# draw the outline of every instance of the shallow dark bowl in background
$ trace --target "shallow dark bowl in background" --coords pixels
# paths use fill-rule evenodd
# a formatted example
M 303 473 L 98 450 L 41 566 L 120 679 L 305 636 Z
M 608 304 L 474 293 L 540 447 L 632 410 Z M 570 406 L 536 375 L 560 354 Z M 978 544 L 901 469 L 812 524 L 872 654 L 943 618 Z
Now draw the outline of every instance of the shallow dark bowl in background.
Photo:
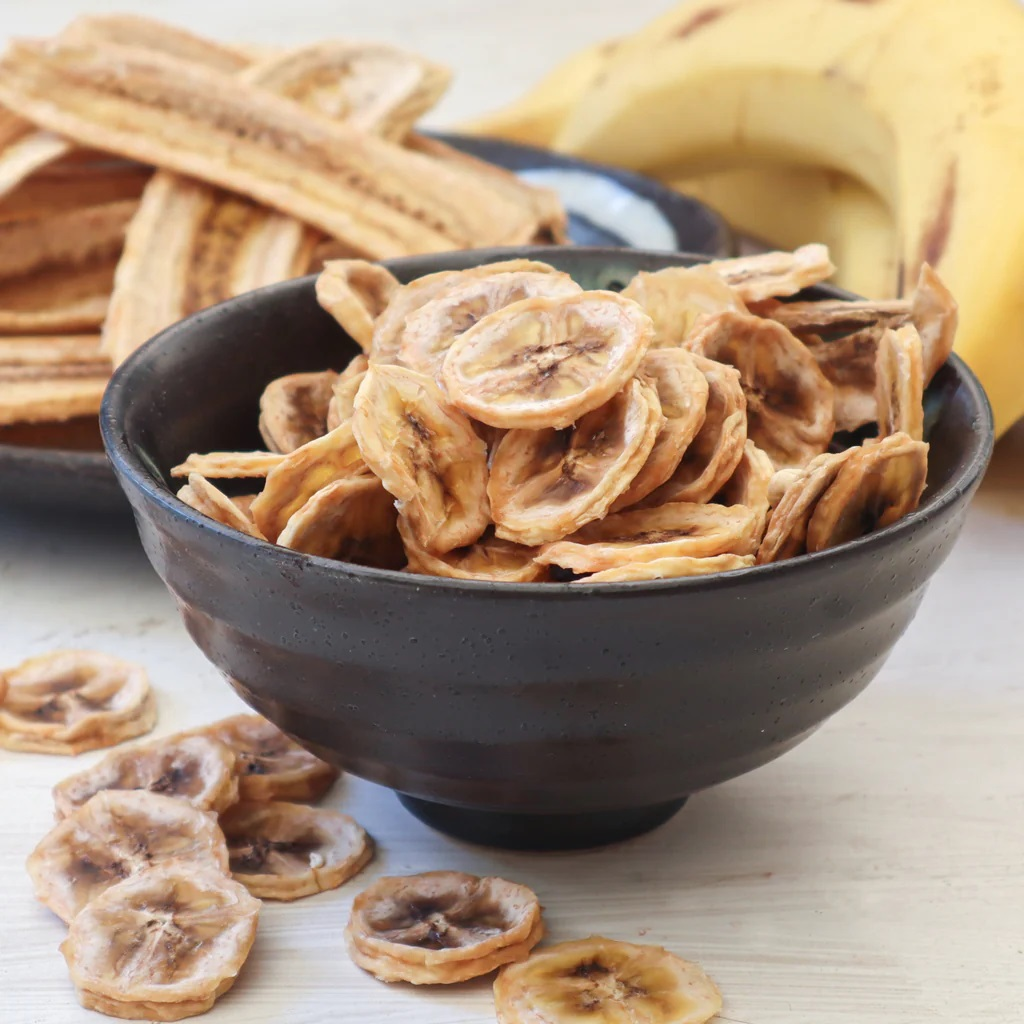
M 888 529 L 831 551 L 721 576 L 622 584 L 493 584 L 436 579 L 340 564 L 254 541 L 205 519 L 174 498 L 165 473 L 191 451 L 259 448 L 255 414 L 262 387 L 279 374 L 341 366 L 357 349 L 316 305 L 311 277 L 255 292 L 185 320 L 141 349 L 116 373 L 100 415 L 105 445 L 132 506 L 147 554 L 176 599 L 191 636 L 247 702 L 310 748 L 352 772 L 392 787 L 419 817 L 455 835 L 492 844 L 533 848 L 589 845 L 633 835 L 667 819 L 692 792 L 754 769 L 793 747 L 867 686 L 916 612 L 929 579 L 950 552 L 991 451 L 993 422 L 975 377 L 955 357 L 937 375 L 927 397 L 931 449 L 928 492 L 920 509 Z M 636 271 L 697 260 L 637 251 L 569 248 L 515 251 L 550 261 L 590 288 L 622 284 Z M 506 257 L 509 250 L 412 258 L 390 264 L 401 279 Z M 819 287 L 804 296 L 835 294 Z

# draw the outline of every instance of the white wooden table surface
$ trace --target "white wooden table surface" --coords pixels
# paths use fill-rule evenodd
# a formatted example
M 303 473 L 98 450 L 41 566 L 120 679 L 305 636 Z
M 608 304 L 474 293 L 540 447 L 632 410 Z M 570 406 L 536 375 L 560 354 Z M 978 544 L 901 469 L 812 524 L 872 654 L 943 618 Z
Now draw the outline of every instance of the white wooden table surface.
M 323 1024 L 339 1021 L 475 1024 L 493 1019 L 488 983 L 432 991 L 383 986 L 357 970 L 345 956 L 342 934 L 353 892 L 376 875 L 445 867 L 507 875 L 539 891 L 554 940 L 595 933 L 662 944 L 703 963 L 725 992 L 724 1021 L 742 1024 L 912 1024 L 976 1021 L 1007 1024 L 1024 1021 L 1024 450 L 1024 428 L 1002 443 L 959 546 L 933 584 L 911 629 L 869 690 L 796 751 L 754 774 L 698 796 L 668 826 L 642 839 L 603 851 L 549 856 L 517 855 L 469 848 L 432 833 L 403 811 L 389 792 L 355 779 L 343 780 L 328 802 L 355 815 L 379 841 L 380 855 L 360 881 L 310 900 L 265 907 L 255 949 L 234 991 L 206 1018 L 213 1024 Z M 0 664 L 60 646 L 93 646 L 145 662 L 160 693 L 159 735 L 235 712 L 241 705 L 189 641 L 169 598 L 128 529 L 61 516 L 20 515 L 0 508 Z M 636 25 L 669 5 L 651 0 L 483 4 L 466 0 L 308 0 L 205 2 L 179 0 L 134 5 L 218 35 L 268 42 L 298 42 L 331 33 L 395 40 L 455 66 L 458 80 L 434 123 L 448 123 L 511 99 L 567 51 Z M 58 947 L 65 928 L 33 901 L 22 863 L 52 821 L 49 787 L 98 755 L 67 759 L 0 752 L 0 1023 L 73 1024 L 101 1019 L 78 1008 Z M 3 31 L 20 35 L 54 31 L 75 12 L 128 8 L 128 3 L 37 1 L 4 5 Z

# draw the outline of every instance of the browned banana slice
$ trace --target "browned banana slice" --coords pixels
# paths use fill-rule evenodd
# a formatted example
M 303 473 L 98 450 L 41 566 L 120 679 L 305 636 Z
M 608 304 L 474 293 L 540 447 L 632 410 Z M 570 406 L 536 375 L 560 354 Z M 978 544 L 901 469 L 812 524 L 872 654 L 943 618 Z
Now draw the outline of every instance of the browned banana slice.
M 596 572 L 631 564 L 672 557 L 702 558 L 725 553 L 748 554 L 755 548 L 760 538 L 754 535 L 757 517 L 753 510 L 739 505 L 728 507 L 709 504 L 673 503 L 650 509 L 626 511 L 590 524 L 568 539 L 545 546 L 537 556 L 539 563 L 556 565 L 578 572 Z
M 655 324 L 655 335 L 652 346 L 681 346 L 700 317 L 727 311 L 746 312 L 746 307 L 736 292 L 717 274 L 706 266 L 699 265 L 691 268 L 671 267 L 655 272 L 639 272 L 622 292 L 623 296 L 633 299 L 649 314 Z
M 537 550 L 495 537 L 489 531 L 475 544 L 449 552 L 442 556 L 434 555 L 421 546 L 403 517 L 399 517 L 398 529 L 404 543 L 408 562 L 407 572 L 458 579 L 481 580 L 500 582 L 533 582 L 545 577 L 546 569 L 534 560 Z
M 468 278 L 434 298 L 408 317 L 401 338 L 398 357 L 403 365 L 431 377 L 438 377 L 446 355 L 457 338 L 488 315 L 521 300 L 535 297 L 556 299 L 580 294 L 582 290 L 567 273 L 521 271 Z
M 756 515 L 754 533 L 755 539 L 754 551 L 763 537 L 770 509 L 769 490 L 776 471 L 770 458 L 749 439 L 744 445 L 744 453 L 732 476 L 715 498 L 716 503 L 727 506 L 741 505 L 751 509 Z
M 368 354 L 370 349 L 375 323 L 401 286 L 396 278 L 385 267 L 357 259 L 327 261 L 316 281 L 315 291 L 319 305 L 332 316 L 353 340 Z
M 784 481 L 785 489 L 773 510 L 764 536 L 756 555 L 757 564 L 765 564 L 790 558 L 806 552 L 808 526 L 819 500 L 835 479 L 843 464 L 857 449 L 851 448 L 835 454 L 826 453 L 811 461 L 803 470 L 799 470 L 790 478 Z
M 814 335 L 805 336 L 803 340 L 825 376 L 833 386 L 833 397 L 835 424 L 836 430 L 851 431 L 877 419 L 875 363 L 879 338 L 884 328 L 868 327 L 832 341 L 825 341 Z
M 256 539 L 266 539 L 262 533 L 250 517 L 241 511 L 235 503 L 215 486 L 198 473 L 192 472 L 188 478 L 188 483 L 177 492 L 177 498 L 206 517 Z
M 929 382 L 946 361 L 952 352 L 958 325 L 958 304 L 944 283 L 929 264 L 923 262 L 911 304 L 911 317 L 922 341 L 925 382 Z
M 247 802 L 238 804 L 220 816 L 220 824 L 227 841 L 231 872 L 253 895 L 262 899 L 292 900 L 337 888 L 357 874 L 371 859 L 374 845 L 365 832 L 349 815 L 299 804 L 275 801 L 267 803 Z
M 877 416 L 880 437 L 903 432 L 918 442 L 923 439 L 923 419 L 924 370 L 922 341 L 915 326 L 909 324 L 897 330 L 885 329 L 879 341 L 875 367 Z
M 77 335 L 37 335 L 0 337 L 0 374 L 12 367 L 90 366 L 98 373 L 110 373 L 110 365 L 99 349 L 99 336 L 94 334 Z
M 103 790 L 62 820 L 42 839 L 28 859 L 27 866 L 38 899 L 67 923 L 91 900 L 116 883 L 167 860 L 209 866 L 226 873 L 228 869 L 228 851 L 214 815 L 197 809 L 183 800 L 146 791 Z
M 231 499 L 237 508 L 251 521 L 251 506 L 257 495 L 256 493 L 234 496 Z
M 834 432 L 833 388 L 805 346 L 780 323 L 744 314 L 724 313 L 708 319 L 687 343 L 692 349 L 708 358 L 737 368 L 746 398 L 748 435 L 772 460 L 776 467 L 801 466 L 826 450 Z
M 77 147 L 72 142 L 46 131 L 37 130 L 34 124 L 6 110 L 0 110 L 0 196 L 5 198 L 41 169 L 62 159 Z
M 604 516 L 617 498 L 626 491 L 651 454 L 663 421 L 655 389 L 638 378 L 602 407 L 586 415 L 567 430 L 511 430 L 504 435 L 492 453 L 488 491 L 497 537 L 532 547 L 559 539 Z
M 853 453 L 841 466 L 834 480 L 816 504 L 807 531 L 807 551 L 821 551 L 860 537 L 890 525 L 917 508 L 926 484 L 928 445 L 903 433 L 896 433 L 865 446 L 848 450 Z
M 674 556 L 658 558 L 645 562 L 629 563 L 589 575 L 572 582 L 581 583 L 624 582 L 709 575 L 733 571 L 753 566 L 755 562 L 754 555 L 744 555 L 723 554 L 706 557 Z
M 0 367 L 0 426 L 21 423 L 58 422 L 98 413 L 109 378 L 109 374 L 84 377 L 4 379 L 3 367 Z
M 293 514 L 315 494 L 331 482 L 368 472 L 355 440 L 351 422 L 344 422 L 335 429 L 289 453 L 280 464 L 269 471 L 264 488 L 251 507 L 251 514 L 256 525 L 267 539 L 275 542 Z
M 291 374 L 277 379 L 268 384 L 261 396 L 259 427 L 261 435 L 271 451 L 287 454 L 325 434 L 328 408 L 338 374 L 329 371 Z
M 199 809 L 220 812 L 238 800 L 238 783 L 234 773 L 235 755 L 229 747 L 208 737 L 183 736 L 137 745 L 113 752 L 91 767 L 63 780 L 53 790 L 58 817 L 65 817 L 84 804 L 98 792 L 109 790 L 148 791 L 184 800 Z
M 206 1012 L 234 983 L 255 938 L 260 903 L 241 886 L 213 868 L 191 864 L 170 863 L 153 868 L 109 888 L 88 905 L 73 922 L 61 948 L 83 1007 L 114 1017 L 152 1021 L 175 1021 Z
M 790 252 L 772 252 L 709 262 L 706 266 L 724 279 L 740 296 L 745 302 L 754 302 L 777 297 L 792 295 L 831 276 L 835 269 L 830 259 L 827 247 L 820 244 L 809 244 Z
M 791 468 L 776 471 L 772 474 L 768 488 L 768 505 L 772 509 L 779 505 L 787 490 L 805 475 L 807 469 Z
M 350 420 L 354 413 L 355 397 L 368 369 L 369 364 L 366 355 L 360 355 L 353 359 L 343 372 L 339 374 L 333 385 L 332 395 L 328 408 L 326 425 L 329 430 L 333 430 L 342 423 Z
M 498 1024 L 576 1024 L 583 1020 L 603 1020 L 615 1024 L 705 1024 L 721 1010 L 722 1000 L 716 985 L 698 965 L 687 961 L 660 947 L 637 945 L 599 937 L 592 937 L 544 948 L 524 962 L 507 967 L 499 975 L 493 987 Z
M 829 300 L 787 303 L 783 302 L 772 303 L 766 314 L 795 333 L 852 330 L 879 325 L 895 328 L 902 326 L 911 318 L 911 302 L 906 299 L 876 301 L 866 300 Z
M 524 959 L 543 934 L 540 905 L 535 894 L 527 887 L 495 877 L 482 878 L 453 871 L 436 871 L 412 876 L 382 878 L 355 898 L 346 934 L 352 958 L 358 965 L 384 981 L 405 981 L 414 984 L 447 984 L 481 976 L 506 963 Z
M 641 365 L 641 374 L 654 384 L 665 421 L 660 429 L 651 454 L 625 493 L 612 504 L 611 511 L 618 512 L 641 501 L 672 477 L 684 454 L 703 424 L 706 415 L 709 385 L 692 354 L 680 348 L 650 350 Z
M 0 677 L 6 685 L 6 698 L 0 709 L 0 747 L 13 750 L 72 755 L 113 745 L 148 733 L 156 722 L 156 703 L 145 670 L 140 666 L 100 652 L 83 650 L 64 650 L 31 658 L 16 667 L 0 672 Z
M 421 545 L 438 554 L 476 542 L 490 522 L 487 494 L 487 449 L 465 414 L 448 402 L 434 380 L 403 367 L 372 364 L 357 395 L 352 425 L 363 459 L 395 498 L 398 509 L 406 518 Z
M 396 528 L 397 515 L 392 497 L 375 476 L 363 475 L 335 481 L 317 492 L 289 518 L 277 541 L 279 545 L 309 554 L 365 565 L 395 569 L 402 568 L 405 563 L 404 549 Z
M 169 474 L 173 477 L 186 477 L 193 473 L 197 473 L 209 479 L 215 478 L 234 479 L 265 478 L 271 470 L 283 462 L 286 457 L 279 453 L 256 451 L 252 452 L 213 452 L 204 454 L 196 453 L 190 454 L 184 462 L 172 468 Z
M 694 354 L 693 358 L 706 379 L 709 388 L 704 421 L 686 450 L 677 468 L 670 478 L 643 501 L 644 507 L 655 507 L 661 504 L 678 501 L 700 503 L 710 500 L 732 475 L 742 456 L 747 435 L 746 400 L 738 370 Z
M 593 291 L 557 298 L 536 298 L 521 300 L 495 312 L 465 332 L 453 343 L 443 363 L 442 379 L 453 402 L 476 419 L 495 427 L 533 429 L 564 428 L 608 402 L 633 377 L 651 342 L 654 328 L 650 319 L 636 303 L 613 292 Z
M 290 800 L 295 801 L 313 801 L 323 796 L 340 775 L 337 769 L 308 752 L 261 716 L 242 714 L 191 732 L 211 737 L 229 746 L 235 752 L 240 798 L 246 801 Z

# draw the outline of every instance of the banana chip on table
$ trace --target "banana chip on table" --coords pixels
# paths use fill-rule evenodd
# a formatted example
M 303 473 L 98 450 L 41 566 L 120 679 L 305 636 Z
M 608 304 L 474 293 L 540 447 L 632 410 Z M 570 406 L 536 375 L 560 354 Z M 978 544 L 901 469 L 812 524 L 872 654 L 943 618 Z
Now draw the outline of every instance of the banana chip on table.
M 354 416 L 355 399 L 370 363 L 364 354 L 354 358 L 344 370 L 337 376 L 332 387 L 332 395 L 327 408 L 326 427 L 329 432 Z
M 436 871 L 412 876 L 381 878 L 354 899 L 346 936 L 353 962 L 379 979 L 388 982 L 402 981 L 414 984 L 446 984 L 465 981 L 491 972 L 501 965 L 525 959 L 545 933 L 537 896 L 527 887 L 495 877 L 482 878 L 454 871 Z
M 260 398 L 259 431 L 269 451 L 287 454 L 325 434 L 327 430 L 327 415 L 338 373 L 329 371 L 293 374 L 278 378 L 267 385 Z
M 16 667 L 0 671 L 0 688 L 7 691 L 0 709 L 0 746 L 10 750 L 72 755 L 113 745 L 149 732 L 156 722 L 156 703 L 145 670 L 140 666 L 100 652 L 81 650 L 64 650 L 31 658 Z
M 923 438 L 924 416 L 923 402 L 924 386 L 924 368 L 922 340 L 917 330 L 911 323 L 896 330 L 885 329 L 879 339 L 875 365 L 877 422 L 880 437 L 903 432 L 919 442 Z
M 408 561 L 407 572 L 458 579 L 506 582 L 530 582 L 544 579 L 547 569 L 536 560 L 537 549 L 528 547 L 496 537 L 490 530 L 474 544 L 439 555 L 433 554 L 419 544 L 412 530 L 402 516 L 398 518 L 398 528 Z

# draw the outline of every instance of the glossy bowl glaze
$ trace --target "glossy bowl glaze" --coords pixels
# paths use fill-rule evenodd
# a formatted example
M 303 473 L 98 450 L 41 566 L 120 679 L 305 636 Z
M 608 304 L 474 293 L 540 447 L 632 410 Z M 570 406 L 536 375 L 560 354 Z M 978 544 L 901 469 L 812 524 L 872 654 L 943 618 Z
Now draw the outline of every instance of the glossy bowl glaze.
M 913 617 L 929 579 L 949 553 L 991 452 L 993 424 L 984 394 L 972 374 L 955 358 L 939 372 L 927 395 L 927 429 L 931 447 L 928 490 L 919 510 L 891 527 L 834 550 L 720 576 L 618 584 L 494 584 L 437 579 L 341 564 L 250 539 L 203 518 L 175 498 L 166 471 L 192 451 L 259 447 L 255 413 L 262 387 L 279 374 L 342 366 L 357 348 L 316 305 L 311 278 L 263 289 L 197 315 L 167 330 L 132 357 L 115 375 L 100 417 L 106 448 L 134 511 L 147 554 L 177 601 L 191 636 L 247 702 L 311 749 L 349 771 L 396 789 L 414 814 L 462 838 L 509 847 L 545 848 L 593 845 L 634 835 L 667 819 L 691 793 L 756 768 L 796 745 L 868 685 Z M 516 252 L 551 261 L 588 287 L 615 287 L 637 271 L 697 260 L 636 251 L 565 248 Z M 507 250 L 412 258 L 390 264 L 401 279 L 506 257 Z

